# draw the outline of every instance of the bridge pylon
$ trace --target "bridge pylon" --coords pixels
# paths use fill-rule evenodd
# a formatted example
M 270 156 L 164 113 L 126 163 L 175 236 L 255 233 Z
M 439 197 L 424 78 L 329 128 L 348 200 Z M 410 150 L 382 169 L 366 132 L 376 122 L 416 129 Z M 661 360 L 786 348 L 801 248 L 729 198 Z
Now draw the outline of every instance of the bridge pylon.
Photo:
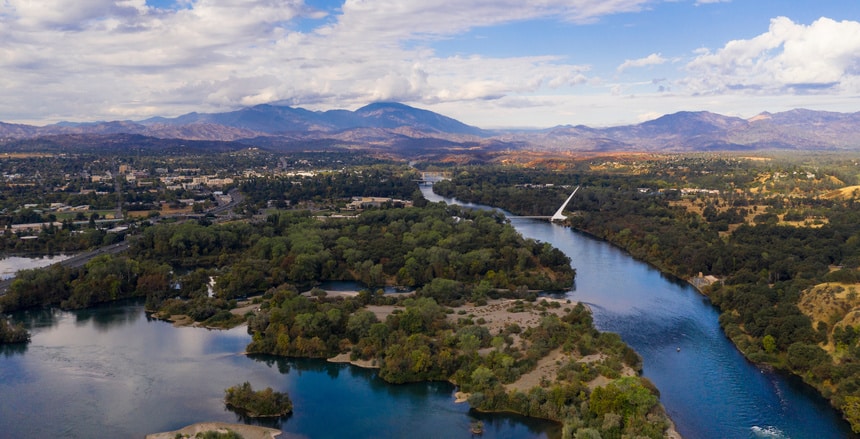
M 555 213 L 550 219 L 552 222 L 559 221 L 565 221 L 567 218 L 563 213 L 566 207 L 580 187 L 581 186 L 577 186 L 562 205 Z

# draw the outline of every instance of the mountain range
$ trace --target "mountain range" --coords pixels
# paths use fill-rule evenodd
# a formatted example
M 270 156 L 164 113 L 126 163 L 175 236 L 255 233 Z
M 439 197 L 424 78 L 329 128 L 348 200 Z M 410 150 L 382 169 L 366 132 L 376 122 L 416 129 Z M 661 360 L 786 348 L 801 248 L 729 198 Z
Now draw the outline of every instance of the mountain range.
M 120 121 L 85 123 L 66 122 L 40 127 L 28 125 L 0 123 L 0 149 L 14 150 L 22 145 L 34 145 L 33 140 L 67 146 L 76 142 L 99 143 L 118 135 L 125 139 L 176 139 L 211 142 L 238 142 L 244 147 L 250 145 L 271 149 L 346 148 L 365 147 L 388 150 L 400 154 L 421 154 L 445 151 L 537 150 L 595 152 L 635 151 L 674 152 L 745 150 L 860 150 L 860 113 L 838 113 L 799 109 L 778 113 L 762 113 L 749 119 L 727 116 L 704 111 L 669 114 L 644 123 L 604 128 L 567 125 L 538 130 L 487 130 L 465 124 L 450 117 L 398 103 L 380 102 L 354 110 L 313 111 L 286 106 L 265 104 L 224 113 L 191 113 L 174 118 L 157 117 L 139 121 Z

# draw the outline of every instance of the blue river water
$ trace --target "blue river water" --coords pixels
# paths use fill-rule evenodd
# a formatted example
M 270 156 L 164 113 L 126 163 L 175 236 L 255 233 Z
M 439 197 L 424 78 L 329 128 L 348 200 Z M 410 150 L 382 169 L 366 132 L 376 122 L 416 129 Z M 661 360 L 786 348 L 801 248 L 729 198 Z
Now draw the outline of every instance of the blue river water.
M 833 408 L 811 388 L 795 378 L 760 368 L 746 360 L 723 333 L 718 322 L 718 310 L 700 293 L 687 283 L 665 275 L 647 264 L 634 260 L 625 252 L 613 246 L 562 226 L 539 220 L 511 218 L 512 223 L 523 236 L 551 243 L 570 257 L 577 271 L 575 287 L 565 294 L 568 298 L 588 304 L 592 310 L 597 328 L 602 331 L 616 332 L 644 358 L 643 375 L 655 383 L 661 393 L 661 400 L 680 434 L 687 439 L 758 438 L 788 438 L 799 439 L 854 438 L 849 426 Z M 423 191 L 426 198 L 483 209 L 488 208 L 439 197 L 426 186 Z

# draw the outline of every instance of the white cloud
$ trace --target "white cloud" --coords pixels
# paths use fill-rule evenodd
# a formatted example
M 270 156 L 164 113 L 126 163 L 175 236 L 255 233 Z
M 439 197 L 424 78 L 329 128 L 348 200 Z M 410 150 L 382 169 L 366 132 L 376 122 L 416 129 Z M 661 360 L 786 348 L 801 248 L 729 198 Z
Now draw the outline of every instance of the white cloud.
M 7 0 L 0 2 L 0 85 L 8 93 L 0 104 L 0 120 L 34 120 L 140 118 L 155 114 L 174 115 L 189 111 L 219 111 L 271 100 L 325 108 L 358 106 L 374 100 L 400 100 L 411 103 L 496 99 L 510 94 L 532 93 L 543 88 L 562 90 L 588 82 L 588 66 L 570 64 L 558 57 L 544 56 L 497 58 L 482 56 L 438 57 L 426 44 L 475 28 L 536 18 L 558 18 L 575 22 L 591 22 L 603 15 L 640 10 L 653 0 L 543 0 L 532 2 L 505 0 L 464 2 L 457 0 L 346 0 L 338 14 L 327 18 L 328 23 L 307 34 L 297 31 L 297 20 L 308 17 L 318 19 L 326 15 L 296 0 L 182 0 L 175 8 L 161 9 L 148 6 L 144 0 Z
M 618 72 L 622 72 L 630 68 L 636 68 L 649 66 L 654 65 L 659 65 L 667 62 L 667 59 L 663 57 L 658 53 L 653 53 L 646 57 L 634 60 L 625 60 L 617 69 Z
M 599 72 L 573 55 L 493 56 L 467 53 L 459 56 L 443 56 L 433 50 L 434 42 L 458 37 L 473 29 L 533 19 L 556 20 L 561 27 L 593 22 L 611 14 L 641 11 L 667 0 L 472 0 L 346 0 L 341 8 L 327 12 L 315 10 L 299 0 L 180 0 L 175 8 L 161 9 L 148 6 L 144 0 L 0 0 L 0 88 L 5 92 L 0 104 L 0 121 L 139 119 L 154 115 L 175 115 L 192 111 L 223 111 L 266 102 L 277 102 L 314 109 L 354 108 L 376 100 L 396 100 L 440 111 L 479 126 L 496 126 L 510 120 L 526 125 L 633 121 L 640 115 L 689 102 L 687 109 L 710 105 L 701 96 L 760 94 L 822 95 L 828 92 L 860 92 L 860 23 L 821 19 L 807 26 L 782 18 L 774 19 L 768 30 L 755 38 L 728 42 L 720 49 L 695 51 L 682 80 L 670 76 L 658 84 L 638 78 L 624 84 L 606 83 L 614 66 L 619 73 L 674 62 L 656 51 L 641 59 L 608 61 L 610 71 Z M 649 109 L 648 96 L 658 96 Z M 318 27 L 307 31 L 308 22 Z M 698 0 L 696 5 L 715 1 Z
M 497 58 L 483 56 L 439 57 L 425 44 L 478 27 L 539 17 L 557 17 L 578 22 L 591 21 L 603 15 L 638 10 L 654 0 L 543 0 L 525 3 L 512 0 L 467 2 L 446 0 L 430 3 L 420 0 L 346 0 L 338 15 L 330 16 L 326 24 L 309 33 L 297 32 L 296 20 L 308 17 L 319 19 L 325 14 L 294 0 L 187 0 L 175 8 L 161 9 L 147 6 L 144 0 L 44 0 L 37 3 L 27 0 L 0 0 L 0 89 L 16 90 L 0 102 L 0 120 L 36 120 L 140 118 L 156 114 L 175 115 L 190 111 L 220 111 L 270 100 L 322 108 L 350 108 L 376 100 L 397 100 L 416 103 L 497 99 L 510 94 L 532 93 L 544 88 L 560 90 L 586 83 L 589 66 L 568 64 L 563 58 L 548 56 Z
M 860 101 L 856 96 L 817 95 L 803 96 L 768 95 L 750 99 L 749 95 L 738 93 L 715 96 L 691 96 L 683 94 L 659 94 L 623 95 L 610 99 L 600 94 L 584 94 L 573 97 L 556 95 L 512 96 L 488 102 L 444 102 L 424 107 L 484 128 L 527 127 L 546 127 L 568 124 L 582 124 L 594 127 L 621 125 L 642 122 L 661 115 L 684 111 L 709 111 L 725 115 L 749 118 L 764 111 L 779 112 L 799 108 L 833 111 L 856 112 Z
M 592 22 L 600 17 L 618 13 L 639 11 L 655 0 L 539 0 L 526 2 L 515 0 L 481 0 L 477 1 L 441 0 L 430 2 L 423 0 L 346 0 L 342 8 L 343 14 L 336 25 L 326 28 L 325 32 L 343 32 L 388 38 L 432 38 L 459 33 L 472 28 L 545 17 L 560 17 L 573 22 Z
M 698 52 L 696 58 L 686 66 L 690 74 L 685 83 L 693 93 L 721 93 L 732 90 L 760 93 L 792 93 L 859 92 L 858 83 L 860 72 L 860 23 L 853 21 L 838 22 L 828 18 L 821 18 L 809 25 L 797 24 L 784 16 L 772 20 L 768 31 L 751 39 L 730 41 L 724 47 L 713 52 L 707 50 Z

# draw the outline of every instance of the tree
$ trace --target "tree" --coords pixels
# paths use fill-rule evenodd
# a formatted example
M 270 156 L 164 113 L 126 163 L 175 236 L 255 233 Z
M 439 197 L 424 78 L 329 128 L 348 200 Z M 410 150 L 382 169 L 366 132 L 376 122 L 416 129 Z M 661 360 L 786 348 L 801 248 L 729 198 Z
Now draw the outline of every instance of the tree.
M 771 335 L 769 334 L 762 338 L 762 345 L 765 350 L 765 352 L 770 353 L 774 353 L 776 349 L 776 339 Z
M 286 415 L 292 412 L 293 406 L 289 397 L 286 393 L 276 392 L 270 387 L 260 391 L 254 391 L 249 382 L 244 382 L 242 385 L 234 386 L 225 390 L 225 402 L 228 407 L 236 409 L 243 412 L 250 417 L 278 417 Z
M 378 320 L 376 316 L 373 312 L 366 310 L 361 310 L 350 315 L 347 321 L 347 333 L 352 341 L 356 342 L 360 339 L 368 336 L 371 328 Z
M 589 400 L 589 409 L 595 415 L 600 417 L 608 413 L 615 413 L 623 415 L 625 419 L 631 416 L 643 416 L 658 402 L 657 397 L 642 385 L 639 377 L 624 377 L 611 382 L 605 386 L 594 388 Z
M 816 345 L 812 345 L 798 342 L 789 346 L 787 352 L 787 363 L 796 371 L 807 371 L 816 366 L 820 366 L 826 364 L 831 364 L 830 356 L 822 349 Z
M 14 325 L 0 316 L 0 344 L 15 343 L 25 343 L 30 341 L 30 335 L 26 329 L 20 324 Z
M 846 418 L 851 424 L 854 433 L 860 433 L 860 397 L 856 396 L 845 396 L 842 410 Z
M 575 432 L 574 437 L 576 439 L 603 439 L 598 429 L 590 428 L 580 428 Z
M 475 389 L 485 389 L 489 387 L 491 383 L 495 380 L 495 376 L 491 370 L 483 366 L 478 366 L 472 373 L 470 377 L 471 378 L 471 382 Z

